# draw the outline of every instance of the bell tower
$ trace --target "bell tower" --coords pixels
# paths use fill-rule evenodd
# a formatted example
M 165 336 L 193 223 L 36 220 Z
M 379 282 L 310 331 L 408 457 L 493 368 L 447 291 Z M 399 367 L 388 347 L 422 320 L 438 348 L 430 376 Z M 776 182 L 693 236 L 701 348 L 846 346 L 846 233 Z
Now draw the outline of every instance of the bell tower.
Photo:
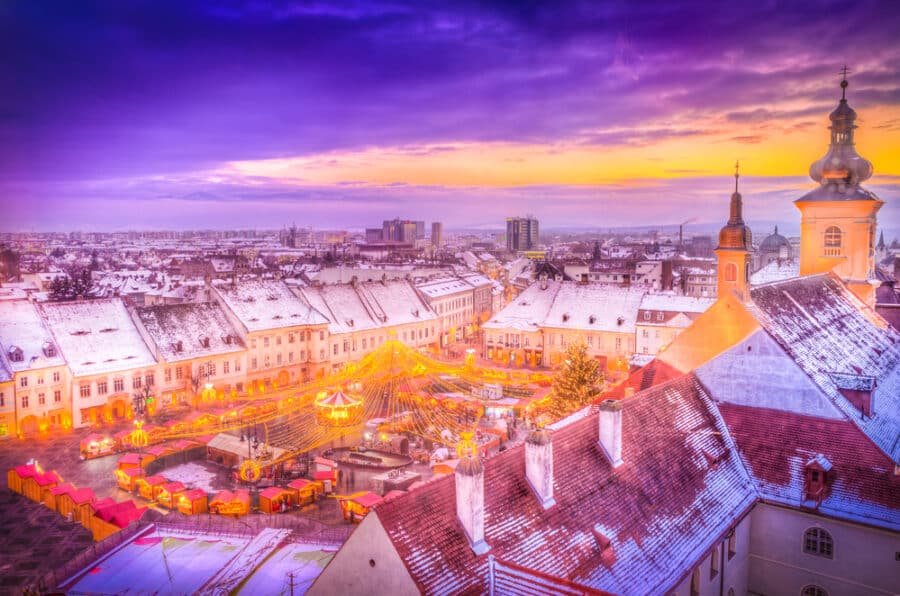
M 745 224 L 742 217 L 742 197 L 738 190 L 739 176 L 739 164 L 735 163 L 735 189 L 730 200 L 730 216 L 728 222 L 721 230 L 719 236 L 719 243 L 715 251 L 718 263 L 717 280 L 717 294 L 720 299 L 729 294 L 737 296 L 739 300 L 746 301 L 749 297 L 750 249 L 752 245 L 752 237 L 750 229 Z
M 810 177 L 820 185 L 794 202 L 801 214 L 800 275 L 806 275 L 832 271 L 842 279 L 851 291 L 870 306 L 874 305 L 875 287 L 870 281 L 874 279 L 876 215 L 884 203 L 875 194 L 860 185 L 873 174 L 872 164 L 856 152 L 854 141 L 857 114 L 848 104 L 846 96 L 848 70 L 844 66 L 841 83 L 842 96 L 837 107 L 830 114 L 831 142 L 827 154 L 810 166 Z

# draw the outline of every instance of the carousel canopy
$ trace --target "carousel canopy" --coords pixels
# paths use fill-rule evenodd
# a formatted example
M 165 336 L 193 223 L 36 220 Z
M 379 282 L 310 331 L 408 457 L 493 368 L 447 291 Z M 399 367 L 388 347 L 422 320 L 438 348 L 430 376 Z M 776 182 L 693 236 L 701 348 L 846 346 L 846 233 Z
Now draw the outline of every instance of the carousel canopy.
M 343 408 L 351 407 L 359 404 L 361 402 L 348 395 L 342 391 L 338 390 L 330 395 L 317 401 L 317 405 L 322 406 L 336 408 L 342 407 Z

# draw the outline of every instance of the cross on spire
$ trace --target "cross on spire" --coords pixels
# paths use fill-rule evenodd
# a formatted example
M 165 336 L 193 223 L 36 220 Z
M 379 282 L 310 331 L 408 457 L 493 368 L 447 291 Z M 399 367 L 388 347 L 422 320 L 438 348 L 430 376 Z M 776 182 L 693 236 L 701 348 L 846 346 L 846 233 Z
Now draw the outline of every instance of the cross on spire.
M 739 160 L 736 160 L 735 167 L 735 172 L 734 176 L 735 178 L 735 193 L 739 192 L 738 191 L 738 180 L 740 175 L 739 172 Z
M 847 75 L 851 72 L 845 64 L 839 73 L 843 76 L 840 85 L 842 89 L 842 100 L 846 99 L 845 98 L 845 94 L 847 86 L 848 86 Z

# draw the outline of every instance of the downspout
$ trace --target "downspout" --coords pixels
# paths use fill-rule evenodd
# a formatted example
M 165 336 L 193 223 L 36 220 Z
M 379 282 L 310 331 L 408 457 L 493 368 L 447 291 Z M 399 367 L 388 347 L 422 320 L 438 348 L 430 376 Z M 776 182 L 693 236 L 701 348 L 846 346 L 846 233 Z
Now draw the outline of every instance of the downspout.
M 721 550 L 720 558 L 721 562 L 720 567 L 721 572 L 720 575 L 720 590 L 719 592 L 720 596 L 724 595 L 725 564 L 725 551 L 727 547 L 728 542 L 726 541 L 720 543 L 720 552 Z M 736 528 L 731 531 L 734 532 Z

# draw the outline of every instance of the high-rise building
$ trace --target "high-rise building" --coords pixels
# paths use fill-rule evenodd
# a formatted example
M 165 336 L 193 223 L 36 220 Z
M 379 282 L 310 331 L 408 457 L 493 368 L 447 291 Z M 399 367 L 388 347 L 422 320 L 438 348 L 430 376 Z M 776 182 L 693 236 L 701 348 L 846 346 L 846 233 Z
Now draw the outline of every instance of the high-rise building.
M 443 245 L 442 228 L 442 222 L 432 222 L 431 229 L 431 243 L 434 248 L 439 248 Z
M 396 218 L 393 220 L 385 220 L 383 223 L 383 240 L 389 242 L 397 242 L 407 244 L 415 244 L 419 237 L 419 231 L 421 228 L 422 237 L 424 237 L 424 222 L 418 222 Z
M 536 249 L 538 245 L 539 230 L 538 220 L 529 215 L 525 217 L 515 217 L 507 218 L 507 231 L 506 238 L 507 250 L 512 252 L 519 251 L 532 250 Z

